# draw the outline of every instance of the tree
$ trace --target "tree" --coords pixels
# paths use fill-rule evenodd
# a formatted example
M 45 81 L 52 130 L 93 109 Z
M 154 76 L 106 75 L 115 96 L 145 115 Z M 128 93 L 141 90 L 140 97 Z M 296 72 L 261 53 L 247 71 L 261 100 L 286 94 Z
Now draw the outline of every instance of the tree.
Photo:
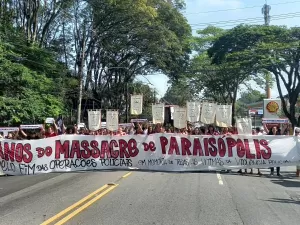
M 235 111 L 237 116 L 245 116 L 245 110 L 247 110 L 247 105 L 253 103 L 259 102 L 266 98 L 266 95 L 261 93 L 262 92 L 255 90 L 251 89 L 249 90 L 241 93 L 241 97 L 237 100 L 236 104 L 236 108 Z
M 6 66 L 1 67 L 3 83 L 12 85 L 11 80 L 15 80 L 22 74 L 26 74 L 26 85 L 19 82 L 13 83 L 24 98 L 36 84 L 27 80 L 35 79 L 42 87 L 44 83 L 51 84 L 51 88 L 45 88 L 50 95 L 48 99 L 52 99 L 59 106 L 53 116 L 62 108 L 66 110 L 70 108 L 76 109 L 79 104 L 79 86 L 83 86 L 82 96 L 85 102 L 92 99 L 102 108 L 114 108 L 125 114 L 127 104 L 126 99 L 128 92 L 126 87 L 133 85 L 136 75 L 157 72 L 165 73 L 171 80 L 176 80 L 188 65 L 190 49 L 191 29 L 186 20 L 180 12 L 184 7 L 184 0 L 167 1 L 163 0 L 52 0 L 45 1 L 38 0 L 6 0 L 0 2 L 0 39 Z M 13 90 L 8 89 L 0 95 L 6 98 L 11 97 L 10 102 L 14 102 L 16 108 L 25 108 L 18 96 L 14 96 Z M 36 105 L 35 112 L 43 112 L 46 99 L 41 99 L 40 103 Z M 3 105 L 3 121 L 9 121 L 9 109 Z M 20 116 L 15 120 L 29 121 L 32 116 L 28 113 Z M 35 99 L 42 97 L 43 91 L 38 89 L 42 94 Z M 21 71 L 17 76 L 13 76 L 17 71 Z M 35 97 L 36 92 L 30 94 Z M 86 106 L 82 106 L 83 112 Z
M 19 62 L 18 54 L 9 49 L 10 46 L 5 43 L 0 43 L 0 83 L 3 88 L 0 93 L 1 98 L 0 105 L 0 120 L 2 125 L 16 125 L 22 123 L 33 123 L 37 122 L 42 123 L 47 116 L 57 116 L 65 110 L 64 105 L 63 95 L 60 95 L 55 84 L 55 80 L 47 76 L 47 74 L 32 70 Z M 45 63 L 44 66 L 47 71 L 47 66 Z
M 94 30 L 95 30 L 94 37 L 88 44 L 86 61 L 87 67 L 86 86 L 86 90 L 90 89 L 93 93 L 94 97 L 102 102 L 102 107 L 117 107 L 123 112 L 126 105 L 124 95 L 126 95 L 126 83 L 132 83 L 136 75 L 157 72 L 163 72 L 171 78 L 176 79 L 180 71 L 184 70 L 184 65 L 187 64 L 190 45 L 188 41 L 191 35 L 191 30 L 185 18 L 180 14 L 178 10 L 168 3 L 162 0 L 144 1 L 138 0 L 134 1 L 130 0 L 124 1 L 103 1 L 95 0 L 90 2 L 93 10 Z M 98 3 L 102 1 L 102 5 Z
M 202 94 L 202 98 L 208 100 L 212 100 L 219 103 L 232 103 L 232 112 L 233 124 L 235 120 L 235 105 L 239 88 L 241 84 L 244 84 L 248 80 L 250 76 L 249 72 L 236 65 L 231 62 L 225 62 L 221 64 L 212 64 L 209 50 L 213 47 L 215 42 L 228 31 L 212 26 L 210 26 L 202 30 L 197 31 L 199 36 L 194 37 L 193 46 L 198 53 L 191 61 L 189 71 L 187 75 L 184 75 L 189 79 L 191 84 L 196 84 L 194 91 Z
M 164 96 L 161 100 L 161 101 L 166 103 L 167 104 L 183 106 L 186 106 L 186 102 L 189 101 L 194 101 L 199 100 L 199 96 L 192 92 L 190 87 L 189 82 L 184 82 L 181 78 L 181 80 L 177 82 L 173 82 L 171 86 L 168 88 Z
M 241 97 L 237 100 L 240 102 L 244 104 L 248 104 L 255 103 L 261 101 L 266 98 L 265 94 L 263 94 L 259 91 L 255 90 L 250 90 L 246 92 L 242 92 L 241 95 Z
M 299 73 L 300 59 L 300 28 L 289 28 L 278 26 L 252 26 L 240 25 L 230 30 L 216 41 L 210 51 L 210 55 L 214 63 L 219 65 L 227 61 L 234 62 L 239 62 L 239 67 L 252 72 L 253 73 L 258 73 L 264 70 L 270 71 L 275 78 L 277 87 L 282 104 L 283 110 L 285 114 L 289 119 L 293 126 L 299 125 L 300 119 L 295 117 L 295 109 L 300 90 L 300 77 Z M 287 93 L 288 105 L 283 94 L 284 89 Z M 283 82 L 283 87 L 279 84 Z

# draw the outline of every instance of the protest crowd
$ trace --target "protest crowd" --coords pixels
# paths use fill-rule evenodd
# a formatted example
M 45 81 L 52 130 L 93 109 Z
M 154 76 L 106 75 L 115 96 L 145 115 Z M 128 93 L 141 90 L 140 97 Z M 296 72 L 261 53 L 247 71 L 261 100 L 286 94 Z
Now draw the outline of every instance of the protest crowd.
M 235 135 L 245 135 L 262 136 L 269 135 L 273 136 L 278 135 L 282 135 L 287 136 L 291 134 L 296 136 L 300 134 L 296 128 L 293 133 L 290 125 L 287 119 L 278 118 L 276 114 L 279 108 L 280 100 L 276 103 L 274 99 L 267 99 L 266 109 L 271 115 L 262 119 L 262 126 L 253 128 L 251 118 L 237 118 L 235 122 L 235 126 L 232 126 L 232 105 L 222 105 L 206 102 L 201 103 L 197 102 L 187 102 L 187 107 L 181 107 L 177 106 L 173 107 L 173 112 L 170 111 L 169 115 L 172 120 L 166 121 L 165 112 L 166 108 L 164 103 L 152 104 L 152 123 L 145 119 L 131 119 L 130 123 L 119 123 L 119 115 L 118 111 L 112 110 L 106 110 L 106 122 L 101 121 L 102 115 L 101 110 L 88 110 L 88 128 L 83 124 L 77 124 L 69 126 L 65 126 L 64 121 L 61 114 L 56 121 L 54 118 L 47 118 L 43 124 L 37 125 L 22 125 L 13 129 L 7 128 L 0 128 L 6 133 L 1 138 L 16 140 L 33 140 L 49 138 L 61 135 L 79 135 L 102 136 L 116 136 L 139 135 L 148 136 L 158 134 L 174 134 L 182 136 L 186 135 L 192 138 L 199 136 L 229 137 Z M 142 104 L 143 100 L 142 95 L 131 96 L 131 115 L 141 115 L 142 111 Z M 270 175 L 274 175 L 274 167 L 270 166 Z M 277 176 L 281 176 L 280 171 L 280 167 L 276 167 Z M 297 168 L 297 175 L 299 175 L 300 169 Z M 274 111 L 270 106 L 276 106 Z M 260 168 L 257 175 L 261 175 Z M 250 169 L 251 175 L 254 169 Z M 241 169 L 237 172 L 243 173 Z
M 155 124 L 150 123 L 146 120 L 132 120 L 132 123 L 119 124 L 118 131 L 110 131 L 104 127 L 93 131 L 83 127 L 78 128 L 77 124 L 66 127 L 61 120 L 54 121 L 50 124 L 39 125 L 39 128 L 33 127 L 36 129 L 22 129 L 21 125 L 18 130 L 12 132 L 8 132 L 7 136 L 0 136 L 0 138 L 16 140 L 34 140 L 54 137 L 60 135 L 108 135 L 115 136 L 138 135 L 148 135 L 160 133 L 170 133 L 182 135 L 189 135 L 202 136 L 200 135 L 224 136 L 237 135 L 238 131 L 236 127 L 217 127 L 212 125 L 196 126 L 193 124 L 187 123 L 187 128 L 178 129 L 167 125 L 165 126 L 159 123 Z M 256 127 L 256 129 L 252 129 L 252 135 L 289 135 L 290 132 L 288 124 L 283 125 L 282 129 L 279 127 L 273 127 L 269 130 L 265 124 L 261 127 Z M 280 171 L 280 167 L 277 167 L 277 175 L 281 177 Z M 271 172 L 270 175 L 274 175 L 274 168 L 270 168 Z M 263 175 L 258 168 L 258 175 Z M 253 169 L 250 169 L 250 174 L 253 174 Z M 237 172 L 244 174 L 241 169 Z M 297 136 L 300 133 L 295 130 Z M 247 173 L 247 169 L 245 169 L 245 173 Z M 232 170 L 228 170 L 225 172 L 229 172 Z

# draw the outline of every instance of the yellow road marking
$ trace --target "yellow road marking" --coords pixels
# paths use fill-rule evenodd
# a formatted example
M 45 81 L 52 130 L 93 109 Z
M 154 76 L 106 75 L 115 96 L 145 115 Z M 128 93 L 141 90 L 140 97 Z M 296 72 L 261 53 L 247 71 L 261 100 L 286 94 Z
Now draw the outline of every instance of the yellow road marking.
M 98 200 L 107 194 L 119 185 L 117 184 L 112 186 L 100 194 L 96 197 L 86 203 L 70 214 L 62 219 L 54 225 L 61 225 L 65 223 L 72 218 L 88 207 L 90 206 Z
M 130 172 L 122 176 L 122 178 L 125 178 L 132 174 L 132 172 Z
M 52 223 L 71 211 L 78 207 L 80 207 L 79 208 L 74 211 L 59 221 L 60 222 L 55 223 L 55 225 L 60 225 L 65 223 L 73 217 L 91 205 L 98 200 L 111 191 L 119 185 L 117 184 L 106 184 L 100 188 L 90 194 L 72 205 L 40 224 L 41 225 L 48 225 Z M 125 178 L 132 174 L 132 172 L 128 172 L 128 173 L 122 176 L 122 178 Z M 102 190 L 106 189 L 105 191 L 99 194 L 99 192 L 104 191 Z M 87 200 L 91 199 L 90 201 Z M 84 202 L 88 201 L 87 203 Z M 81 204 L 85 203 L 84 205 Z M 78 206 L 82 205 L 81 207 Z
M 219 183 L 219 185 L 223 185 L 223 183 L 221 175 L 218 173 L 217 172 L 217 176 Z
M 50 218 L 41 224 L 42 225 L 47 225 L 58 219 L 67 213 L 80 205 L 97 194 L 109 186 L 107 184 L 103 186 L 87 196 L 70 206 L 54 216 Z

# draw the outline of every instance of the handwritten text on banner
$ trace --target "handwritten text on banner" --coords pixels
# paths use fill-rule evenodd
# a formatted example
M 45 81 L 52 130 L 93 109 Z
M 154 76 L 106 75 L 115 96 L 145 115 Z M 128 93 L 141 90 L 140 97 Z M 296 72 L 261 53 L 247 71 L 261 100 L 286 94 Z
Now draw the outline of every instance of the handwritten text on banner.
M 300 154 L 298 137 L 278 136 L 244 136 L 240 135 L 230 136 L 189 136 L 170 134 L 156 134 L 152 135 L 128 136 L 92 136 L 64 135 L 47 139 L 26 141 L 6 140 L 1 140 L 0 145 L 0 165 L 4 173 L 12 175 L 26 175 L 55 172 L 64 172 L 86 170 L 116 169 L 136 169 L 158 171 L 188 171 L 245 168 L 266 168 L 276 166 L 285 166 L 296 165 L 300 163 Z

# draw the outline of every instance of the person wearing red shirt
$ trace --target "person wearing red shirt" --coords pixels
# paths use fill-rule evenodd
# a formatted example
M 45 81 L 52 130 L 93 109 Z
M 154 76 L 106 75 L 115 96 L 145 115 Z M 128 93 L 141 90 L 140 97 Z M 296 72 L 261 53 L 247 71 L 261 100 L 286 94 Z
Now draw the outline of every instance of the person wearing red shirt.
M 57 136 L 57 134 L 51 126 L 47 129 L 47 132 L 45 133 L 45 137 L 48 138 Z

